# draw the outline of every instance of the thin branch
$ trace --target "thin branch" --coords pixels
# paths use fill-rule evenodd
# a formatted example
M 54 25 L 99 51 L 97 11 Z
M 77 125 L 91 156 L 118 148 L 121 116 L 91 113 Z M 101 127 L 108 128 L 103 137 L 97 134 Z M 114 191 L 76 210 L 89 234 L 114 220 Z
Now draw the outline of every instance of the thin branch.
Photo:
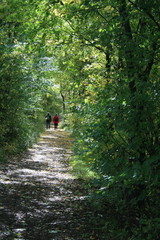
M 97 46 L 95 42 L 92 42 L 88 39 L 81 35 L 83 39 L 89 43 L 90 44 L 84 44 L 86 45 L 94 47 L 98 50 L 103 51 L 101 52 L 105 53 L 105 51 L 102 47 L 98 46 Z
M 159 30 L 160 30 L 160 24 L 159 24 L 151 13 L 147 11 L 142 7 L 140 7 L 135 3 L 130 0 L 127 0 L 135 7 L 137 8 L 135 9 L 142 10 L 143 10 L 145 14 L 147 14 L 150 18 L 150 20 L 151 18 L 154 23 L 155 23 Z
M 124 143 L 128 145 L 128 143 L 126 141 L 121 135 L 118 130 L 115 129 L 116 132 L 123 141 Z
M 150 59 L 144 72 L 144 76 L 149 76 L 153 65 L 154 64 L 155 54 L 155 53 L 157 49 L 157 43 L 154 42 L 152 46 L 152 50 L 153 50 L 151 59 Z
M 92 41 L 88 39 L 81 34 L 80 33 L 76 33 L 76 31 L 73 27 L 69 21 L 67 21 L 69 25 L 73 31 L 75 36 L 76 36 L 81 40 L 83 41 L 84 40 L 88 42 L 90 44 L 85 44 L 84 42 L 82 43 L 88 46 L 92 46 L 96 48 L 98 50 L 103 51 L 101 52 L 105 53 L 105 51 L 102 47 L 98 46 L 97 46 L 95 42 L 90 42 Z
M 99 15 L 99 16 L 105 20 L 107 22 L 109 21 L 100 13 L 98 9 L 96 9 L 96 11 Z

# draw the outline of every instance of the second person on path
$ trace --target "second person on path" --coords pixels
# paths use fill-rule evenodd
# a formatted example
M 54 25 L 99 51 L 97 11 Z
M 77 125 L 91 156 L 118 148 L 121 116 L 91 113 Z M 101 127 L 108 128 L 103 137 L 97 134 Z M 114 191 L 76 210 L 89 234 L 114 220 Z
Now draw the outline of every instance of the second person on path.
M 57 113 L 53 118 L 54 128 L 55 129 L 59 128 L 58 127 L 58 123 L 60 122 L 60 119 Z

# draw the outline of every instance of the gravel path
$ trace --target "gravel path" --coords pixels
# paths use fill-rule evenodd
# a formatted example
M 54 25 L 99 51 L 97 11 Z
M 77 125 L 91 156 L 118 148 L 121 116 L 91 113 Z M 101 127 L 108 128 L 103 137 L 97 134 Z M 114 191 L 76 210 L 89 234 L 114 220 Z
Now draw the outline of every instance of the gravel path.
M 51 129 L 45 132 L 40 138 L 38 143 L 31 148 L 21 160 L 13 160 L 6 164 L 2 164 L 0 168 L 0 240 L 75 240 L 83 240 L 98 239 L 90 222 L 92 212 L 89 208 L 86 199 L 86 191 L 80 181 L 75 179 L 72 175 L 68 163 L 69 159 L 72 153 L 70 149 L 71 147 L 71 140 L 68 133 L 60 129 L 57 130 Z

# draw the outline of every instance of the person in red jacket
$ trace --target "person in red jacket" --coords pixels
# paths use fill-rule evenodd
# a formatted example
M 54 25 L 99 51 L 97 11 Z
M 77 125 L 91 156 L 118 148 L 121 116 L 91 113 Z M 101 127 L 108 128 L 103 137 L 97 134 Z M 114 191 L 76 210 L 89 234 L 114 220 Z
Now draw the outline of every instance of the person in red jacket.
M 60 121 L 60 119 L 58 115 L 57 114 L 53 117 L 54 129 L 57 129 L 58 128 L 58 124 Z

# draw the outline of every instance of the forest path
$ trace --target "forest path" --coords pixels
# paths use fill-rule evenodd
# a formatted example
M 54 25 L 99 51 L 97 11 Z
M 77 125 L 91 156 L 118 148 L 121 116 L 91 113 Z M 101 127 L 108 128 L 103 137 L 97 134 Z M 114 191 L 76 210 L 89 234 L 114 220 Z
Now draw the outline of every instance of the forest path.
M 95 235 L 93 227 L 90 222 L 92 212 L 89 208 L 85 196 L 87 194 L 80 181 L 76 180 L 72 175 L 69 166 L 68 161 L 72 153 L 71 150 L 71 140 L 68 133 L 61 129 L 55 130 L 51 128 L 51 129 L 44 132 L 38 142 L 32 146 L 21 160 L 13 160 L 6 164 L 0 165 L 0 239 L 4 240 L 80 240 L 99 239 Z

